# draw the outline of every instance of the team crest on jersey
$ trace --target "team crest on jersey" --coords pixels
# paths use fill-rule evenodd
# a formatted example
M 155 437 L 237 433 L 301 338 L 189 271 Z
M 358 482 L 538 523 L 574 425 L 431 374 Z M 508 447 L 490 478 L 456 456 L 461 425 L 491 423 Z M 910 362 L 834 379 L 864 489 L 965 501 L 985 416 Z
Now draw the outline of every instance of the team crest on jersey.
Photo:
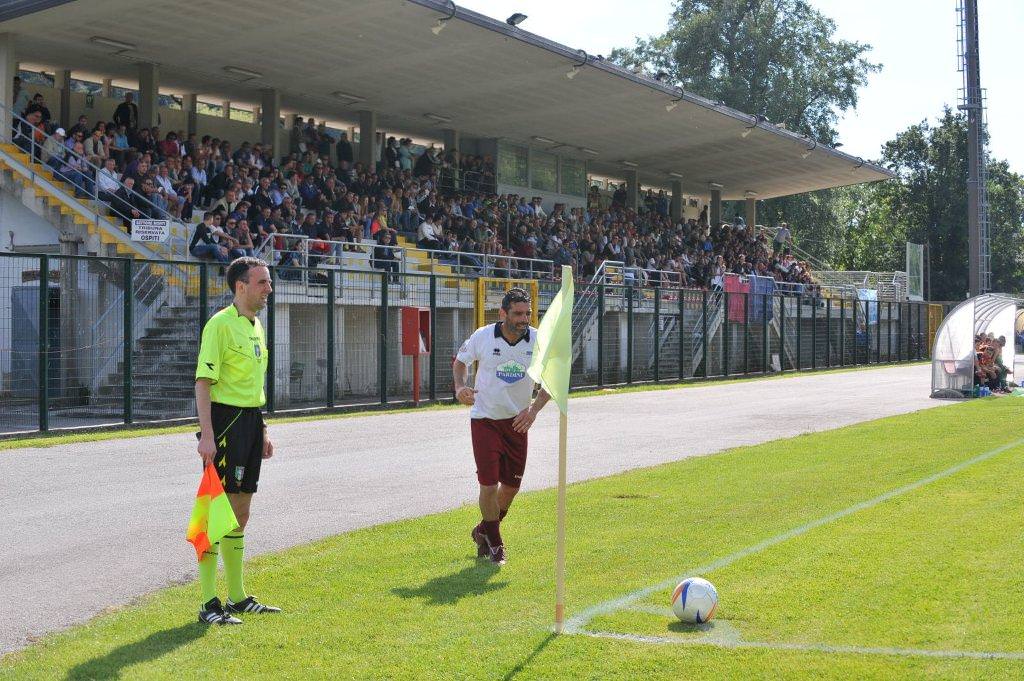
M 496 376 L 501 380 L 509 384 L 513 384 L 523 379 L 526 374 L 526 368 L 514 361 L 510 361 L 497 367 L 496 372 Z

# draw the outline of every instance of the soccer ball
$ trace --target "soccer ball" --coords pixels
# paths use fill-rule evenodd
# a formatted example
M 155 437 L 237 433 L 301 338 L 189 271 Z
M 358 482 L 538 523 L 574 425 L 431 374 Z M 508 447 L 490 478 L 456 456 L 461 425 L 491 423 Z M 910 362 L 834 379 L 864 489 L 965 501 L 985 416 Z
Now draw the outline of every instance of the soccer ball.
M 718 602 L 718 596 L 715 587 L 707 580 L 695 576 L 684 580 L 674 589 L 672 596 L 672 608 L 675 615 L 684 623 L 699 624 L 710 621 L 714 615 Z

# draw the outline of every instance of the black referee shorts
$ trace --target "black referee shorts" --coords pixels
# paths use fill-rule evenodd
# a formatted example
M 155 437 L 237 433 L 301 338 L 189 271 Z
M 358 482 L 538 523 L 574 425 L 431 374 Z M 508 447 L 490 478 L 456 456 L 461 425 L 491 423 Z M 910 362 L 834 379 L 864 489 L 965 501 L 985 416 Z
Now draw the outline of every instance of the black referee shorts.
M 211 409 L 212 423 L 217 451 L 213 460 L 226 493 L 255 493 L 257 490 L 263 451 L 264 435 L 264 423 L 261 411 L 258 407 L 238 407 L 212 402 Z

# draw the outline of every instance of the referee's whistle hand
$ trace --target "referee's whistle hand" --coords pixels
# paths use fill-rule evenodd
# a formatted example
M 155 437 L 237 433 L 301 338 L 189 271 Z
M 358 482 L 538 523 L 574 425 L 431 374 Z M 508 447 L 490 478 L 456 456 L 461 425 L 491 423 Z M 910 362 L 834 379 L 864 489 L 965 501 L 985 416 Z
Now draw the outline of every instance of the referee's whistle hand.
M 198 444 L 197 450 L 203 462 L 204 466 L 211 463 L 216 453 L 216 445 L 212 437 L 201 437 Z
M 456 396 L 459 402 L 468 406 L 472 406 L 475 402 L 475 394 L 479 391 L 468 387 L 463 387 L 458 392 Z

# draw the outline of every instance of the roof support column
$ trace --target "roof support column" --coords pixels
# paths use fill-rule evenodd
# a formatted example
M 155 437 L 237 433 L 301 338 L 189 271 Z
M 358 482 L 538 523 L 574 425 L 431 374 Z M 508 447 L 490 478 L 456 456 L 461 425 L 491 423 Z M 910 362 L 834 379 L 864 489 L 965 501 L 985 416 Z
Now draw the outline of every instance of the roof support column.
M 101 82 L 100 96 L 107 98 L 110 98 L 112 95 L 112 78 L 104 78 Z
M 717 226 L 721 224 L 721 189 L 711 189 L 711 196 L 709 214 L 709 221 L 711 226 Z
M 150 128 L 158 124 L 158 102 L 159 74 L 157 65 L 149 63 L 140 63 L 138 67 L 139 81 L 139 100 L 138 104 L 140 128 Z
M 358 153 L 358 160 L 364 167 L 368 171 L 374 171 L 376 167 L 376 148 L 377 116 L 376 112 L 365 110 L 358 111 L 359 119 L 359 131 L 360 137 Z
M 671 183 L 670 215 L 673 220 L 678 220 L 682 218 L 683 214 L 683 201 L 682 184 L 681 180 L 673 180 Z
M 626 206 L 636 211 L 639 201 L 639 195 L 638 170 L 625 170 L 624 174 L 627 185 L 626 189 L 627 191 Z
M 222 102 L 222 116 L 226 119 L 230 119 L 231 102 L 226 100 Z
M 14 103 L 13 81 L 17 73 L 18 64 L 15 58 L 14 41 L 14 35 L 7 33 L 0 33 L 0 105 L 4 106 L 0 110 L 0 130 L 10 131 L 12 123 L 11 114 Z
M 188 93 L 183 95 L 182 100 L 182 106 L 183 110 L 186 114 L 187 122 L 187 135 L 197 134 L 197 94 L 193 93 Z
M 757 203 L 756 193 L 747 191 L 746 193 L 745 208 L 745 220 L 748 228 L 752 229 L 757 224 L 756 219 L 757 221 L 756 201 Z
M 54 76 L 54 87 L 57 92 L 59 100 L 57 108 L 58 113 L 58 117 L 57 121 L 59 126 L 70 128 L 72 124 L 70 121 L 71 116 L 70 112 L 71 96 L 71 70 L 66 69 L 64 70 L 56 70 Z
M 261 125 L 261 143 L 272 148 L 272 158 L 276 159 L 282 157 L 282 148 L 279 142 L 280 127 L 279 123 L 280 115 L 280 93 L 274 89 L 263 89 L 261 93 L 261 110 L 262 114 Z
M 459 131 L 452 129 L 442 129 L 444 152 L 460 152 L 460 135 Z

